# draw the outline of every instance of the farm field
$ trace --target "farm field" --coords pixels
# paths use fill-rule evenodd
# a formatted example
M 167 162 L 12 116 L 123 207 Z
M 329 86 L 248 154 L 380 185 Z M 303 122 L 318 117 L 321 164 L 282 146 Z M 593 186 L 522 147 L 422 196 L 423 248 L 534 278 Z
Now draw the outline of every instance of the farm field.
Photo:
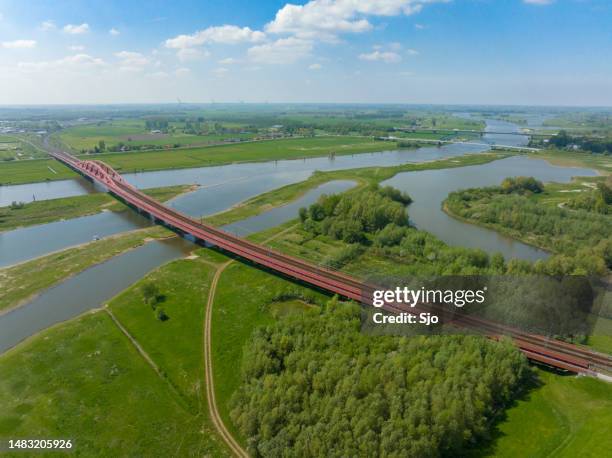
M 39 147 L 35 147 L 33 142 L 38 141 L 38 139 L 33 136 L 27 136 L 23 134 L 17 135 L 0 135 L 0 163 L 5 162 L 9 162 L 30 159 L 46 155 Z
M 107 148 L 122 144 L 130 147 L 151 146 L 158 146 L 175 148 L 200 144 L 203 145 L 222 142 L 222 140 L 239 138 L 245 140 L 252 138 L 254 134 L 231 133 L 198 135 L 179 132 L 161 133 L 153 133 L 145 128 L 143 120 L 124 120 L 95 124 L 91 124 L 68 128 L 57 135 L 58 139 L 76 153 L 97 147 L 102 140 Z

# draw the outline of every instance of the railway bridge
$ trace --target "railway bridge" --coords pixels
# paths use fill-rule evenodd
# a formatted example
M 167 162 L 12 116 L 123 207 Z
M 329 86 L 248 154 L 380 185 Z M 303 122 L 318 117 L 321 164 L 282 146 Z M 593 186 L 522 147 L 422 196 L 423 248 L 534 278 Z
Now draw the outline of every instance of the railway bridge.
M 347 274 L 317 265 L 305 260 L 284 254 L 196 220 L 158 202 L 131 185 L 116 171 L 101 161 L 93 160 L 81 160 L 65 152 L 50 153 L 54 158 L 91 181 L 101 184 L 114 196 L 140 211 L 148 214 L 160 222 L 174 229 L 216 246 L 233 254 L 288 277 L 347 298 L 370 305 L 375 287 Z M 493 339 L 498 339 L 502 336 L 508 336 L 529 359 L 538 363 L 566 371 L 595 376 L 612 381 L 612 357 L 592 351 L 586 348 L 543 336 L 528 333 L 493 322 L 464 315 L 453 320 L 453 324 L 477 331 Z M 397 304 L 399 305 L 385 305 L 385 310 L 392 313 L 413 312 L 419 309 Z

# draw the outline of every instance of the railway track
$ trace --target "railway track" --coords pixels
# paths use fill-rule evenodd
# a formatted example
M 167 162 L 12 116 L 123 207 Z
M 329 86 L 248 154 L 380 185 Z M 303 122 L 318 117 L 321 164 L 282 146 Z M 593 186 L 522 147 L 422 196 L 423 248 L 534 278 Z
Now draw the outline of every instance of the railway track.
M 146 213 L 167 225 L 205 241 L 253 262 L 312 285 L 371 306 L 371 299 L 375 286 L 366 284 L 360 280 L 347 274 L 300 259 L 254 243 L 207 224 L 203 223 L 166 206 L 146 195 L 125 181 L 122 176 L 109 166 L 99 161 L 81 161 L 66 153 L 52 153 L 52 156 L 88 178 L 106 186 L 109 192 L 137 209 Z M 612 374 L 612 357 L 598 353 L 582 347 L 540 335 L 532 334 L 498 323 L 465 314 L 454 316 L 451 324 L 471 330 L 495 339 L 508 335 L 529 359 L 567 371 L 592 375 L 604 374 L 604 376 Z M 385 305 L 386 311 L 393 313 L 425 311 L 419 306 L 397 305 Z

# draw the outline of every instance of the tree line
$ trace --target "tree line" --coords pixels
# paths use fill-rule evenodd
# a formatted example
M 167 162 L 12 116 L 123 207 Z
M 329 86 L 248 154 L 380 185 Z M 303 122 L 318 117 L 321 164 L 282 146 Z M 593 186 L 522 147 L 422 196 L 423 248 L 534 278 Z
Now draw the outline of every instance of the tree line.
M 580 135 L 570 135 L 566 130 L 560 130 L 557 135 L 551 137 L 548 141 L 548 146 L 562 149 L 574 145 L 576 145 L 579 149 L 593 153 L 600 154 L 612 154 L 612 139 L 608 138 L 593 138 Z M 532 139 L 532 144 L 536 147 L 536 142 Z

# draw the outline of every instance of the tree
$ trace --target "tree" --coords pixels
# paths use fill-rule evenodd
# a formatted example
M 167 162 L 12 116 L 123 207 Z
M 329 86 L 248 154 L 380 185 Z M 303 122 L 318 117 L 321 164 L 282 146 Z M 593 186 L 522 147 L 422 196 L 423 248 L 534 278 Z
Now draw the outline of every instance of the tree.
M 169 318 L 169 316 L 168 316 L 163 308 L 158 308 L 156 311 L 156 316 L 158 320 L 163 322 L 168 320 Z
M 160 294 L 159 289 L 156 284 L 150 282 L 146 282 L 141 288 L 141 292 L 143 296 L 144 303 L 151 306 L 155 310 L 156 307 L 159 300 Z
M 304 223 L 306 220 L 308 216 L 308 209 L 304 207 L 301 207 L 299 210 L 299 217 L 301 222 Z

